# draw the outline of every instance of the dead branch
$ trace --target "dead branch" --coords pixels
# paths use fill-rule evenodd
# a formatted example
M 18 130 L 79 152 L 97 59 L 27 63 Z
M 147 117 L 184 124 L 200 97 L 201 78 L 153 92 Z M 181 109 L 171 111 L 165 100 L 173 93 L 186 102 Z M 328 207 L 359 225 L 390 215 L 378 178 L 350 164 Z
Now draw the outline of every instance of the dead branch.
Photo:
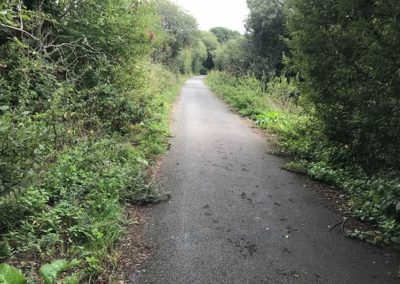
M 15 31 L 17 31 L 29 36 L 30 37 L 35 40 L 35 41 L 40 42 L 40 40 L 32 34 L 28 32 L 27 31 L 20 28 L 14 27 L 6 24 L 0 23 L 0 26 L 4 28 L 11 29 Z

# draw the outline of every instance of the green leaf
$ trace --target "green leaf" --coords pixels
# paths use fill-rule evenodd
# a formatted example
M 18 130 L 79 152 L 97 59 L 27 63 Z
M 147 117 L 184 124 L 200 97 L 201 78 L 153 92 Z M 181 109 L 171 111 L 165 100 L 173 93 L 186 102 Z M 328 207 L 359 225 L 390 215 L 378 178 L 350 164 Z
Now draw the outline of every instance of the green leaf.
M 39 272 L 43 279 L 45 284 L 53 284 L 57 278 L 58 274 L 62 272 L 67 269 L 69 265 L 68 261 L 63 259 L 64 260 L 56 260 L 48 264 L 43 265 L 40 269 Z
M 0 284 L 25 284 L 26 280 L 22 273 L 17 269 L 7 264 L 0 264 Z
M 62 259 L 60 260 L 56 260 L 48 264 L 43 265 L 40 269 L 39 272 L 43 279 L 45 284 L 53 284 L 56 280 L 59 274 L 64 271 L 80 264 L 80 260 L 74 259 L 69 262 L 66 260 Z M 69 283 L 75 283 L 73 282 L 66 282 Z M 73 280 L 72 278 L 71 281 Z

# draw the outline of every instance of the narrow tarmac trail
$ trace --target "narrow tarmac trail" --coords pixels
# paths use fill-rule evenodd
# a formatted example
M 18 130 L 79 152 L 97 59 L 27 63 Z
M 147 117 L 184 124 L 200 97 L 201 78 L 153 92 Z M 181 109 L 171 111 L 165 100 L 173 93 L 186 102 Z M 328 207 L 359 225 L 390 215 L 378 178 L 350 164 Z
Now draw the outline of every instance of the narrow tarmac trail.
M 334 231 L 330 232 L 328 226 L 338 223 L 339 217 L 327 207 L 326 201 L 312 188 L 312 184 L 304 177 L 282 170 L 284 159 L 266 153 L 266 138 L 250 127 L 248 123 L 233 112 L 204 86 L 202 77 L 193 77 L 184 86 L 174 114 L 173 128 L 175 136 L 170 151 L 166 156 L 161 169 L 160 185 L 163 191 L 171 191 L 171 201 L 155 206 L 151 211 L 145 233 L 154 254 L 141 266 L 139 272 L 132 276 L 132 282 L 137 283 L 321 283 L 398 283 L 397 274 L 399 259 L 395 254 L 386 253 L 381 249 L 353 240 L 348 239 Z

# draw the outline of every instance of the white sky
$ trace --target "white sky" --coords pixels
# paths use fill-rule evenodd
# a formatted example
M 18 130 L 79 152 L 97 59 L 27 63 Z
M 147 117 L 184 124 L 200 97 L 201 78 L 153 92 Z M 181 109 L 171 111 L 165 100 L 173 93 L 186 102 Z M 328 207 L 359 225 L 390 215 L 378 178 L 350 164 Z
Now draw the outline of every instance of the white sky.
M 182 7 L 197 19 L 200 30 L 208 30 L 217 26 L 221 26 L 244 33 L 245 29 L 244 26 L 244 22 L 249 12 L 247 7 L 246 0 L 170 0 Z

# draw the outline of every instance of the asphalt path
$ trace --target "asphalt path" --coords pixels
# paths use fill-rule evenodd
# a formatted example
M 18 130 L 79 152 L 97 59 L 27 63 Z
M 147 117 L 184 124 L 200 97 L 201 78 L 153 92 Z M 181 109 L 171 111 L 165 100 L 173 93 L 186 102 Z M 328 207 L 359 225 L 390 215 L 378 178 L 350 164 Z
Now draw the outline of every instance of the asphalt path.
M 174 137 L 171 141 L 171 148 L 165 157 L 161 168 L 160 189 L 171 193 L 171 200 L 153 207 L 144 233 L 154 254 L 140 268 L 139 272 L 131 277 L 132 282 L 139 283 L 400 283 L 396 278 L 399 267 L 399 258 L 394 254 L 364 243 L 346 238 L 341 234 L 329 231 L 329 227 L 341 220 L 327 205 L 326 201 L 314 188 L 307 178 L 281 169 L 285 162 L 282 158 L 267 153 L 266 139 L 213 94 L 204 84 L 202 77 L 195 77 L 187 81 L 182 90 L 173 115 L 173 125 Z

